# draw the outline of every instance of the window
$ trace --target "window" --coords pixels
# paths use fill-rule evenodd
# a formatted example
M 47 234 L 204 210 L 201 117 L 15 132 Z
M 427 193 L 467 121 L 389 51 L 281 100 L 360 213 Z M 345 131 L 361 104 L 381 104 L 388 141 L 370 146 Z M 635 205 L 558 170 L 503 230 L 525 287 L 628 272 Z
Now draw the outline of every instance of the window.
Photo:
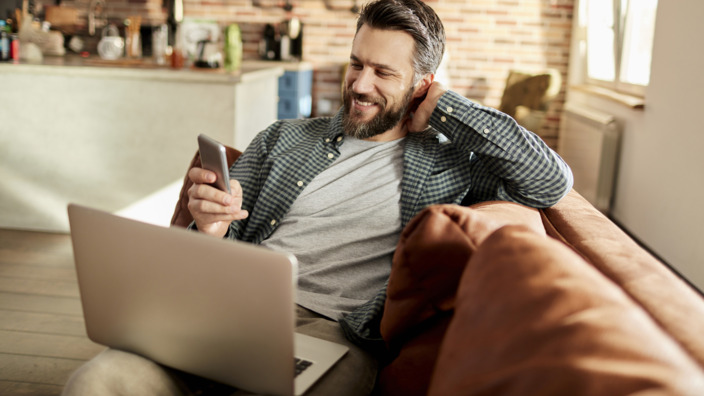
M 581 47 L 584 54 L 585 68 L 585 76 L 588 83 L 601 85 L 618 91 L 642 96 L 650 78 L 651 55 L 657 5 L 657 0 L 581 0 L 579 11 L 579 19 L 582 43 Z

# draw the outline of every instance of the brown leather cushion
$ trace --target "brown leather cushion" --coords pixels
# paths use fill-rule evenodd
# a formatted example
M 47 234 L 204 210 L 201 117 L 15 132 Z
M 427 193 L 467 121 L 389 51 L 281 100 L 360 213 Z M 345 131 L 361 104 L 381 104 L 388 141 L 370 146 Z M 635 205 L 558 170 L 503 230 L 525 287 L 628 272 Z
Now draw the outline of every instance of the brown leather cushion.
M 387 292 L 387 299 L 381 325 L 381 333 L 393 353 L 398 354 L 392 362 L 381 371 L 378 387 L 383 395 L 425 395 L 439 346 L 454 308 L 454 296 L 461 275 L 472 254 L 485 238 L 495 230 L 507 224 L 526 224 L 539 233 L 545 233 L 538 210 L 507 202 L 485 202 L 468 208 L 452 205 L 440 205 L 431 207 L 421 212 L 407 225 L 402 234 L 395 254 Z
M 201 167 L 201 161 L 199 152 L 196 153 L 188 167 L 179 196 L 179 200 L 176 205 L 171 221 L 171 226 L 188 227 L 193 220 L 193 218 L 188 208 L 188 190 L 193 184 L 188 177 L 187 174 L 190 169 L 194 167 Z M 229 167 L 238 159 L 241 154 L 241 152 L 231 147 L 226 146 L 226 154 L 228 166 Z
M 474 254 L 463 274 L 457 294 L 455 314 L 446 332 L 428 394 L 437 395 L 621 395 L 628 394 L 704 395 L 704 377 L 698 366 L 626 293 L 564 245 L 550 238 L 542 237 L 521 226 L 506 226 L 488 237 Z

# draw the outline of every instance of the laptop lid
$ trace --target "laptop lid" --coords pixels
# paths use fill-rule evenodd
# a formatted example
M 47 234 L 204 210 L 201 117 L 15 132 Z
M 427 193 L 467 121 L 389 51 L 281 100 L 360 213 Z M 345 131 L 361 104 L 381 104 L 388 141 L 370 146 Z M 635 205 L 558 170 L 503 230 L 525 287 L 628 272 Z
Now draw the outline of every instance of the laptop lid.
M 296 263 L 295 257 L 249 244 L 219 239 L 178 228 L 166 228 L 139 222 L 93 209 L 71 204 L 68 209 L 78 280 L 88 337 L 99 344 L 139 354 L 162 364 L 228 384 L 251 392 L 278 395 L 289 395 L 294 393 L 294 302 Z M 334 349 L 328 368 L 346 352 L 345 347 L 332 343 Z M 303 385 L 296 385 L 296 394 L 302 393 L 316 378 Z M 314 351 L 319 348 L 312 346 L 304 349 Z

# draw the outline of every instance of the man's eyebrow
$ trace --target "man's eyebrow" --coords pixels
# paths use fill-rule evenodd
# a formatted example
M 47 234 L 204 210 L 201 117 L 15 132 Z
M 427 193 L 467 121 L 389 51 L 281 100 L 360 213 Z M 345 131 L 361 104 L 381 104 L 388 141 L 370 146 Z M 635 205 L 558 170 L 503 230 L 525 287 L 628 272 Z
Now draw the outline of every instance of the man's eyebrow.
M 388 72 L 395 74 L 399 73 L 396 69 L 388 65 L 379 63 L 368 63 L 372 66 L 377 69 L 382 69 Z M 351 61 L 356 62 L 363 63 L 361 60 L 354 55 L 350 55 L 350 57 Z

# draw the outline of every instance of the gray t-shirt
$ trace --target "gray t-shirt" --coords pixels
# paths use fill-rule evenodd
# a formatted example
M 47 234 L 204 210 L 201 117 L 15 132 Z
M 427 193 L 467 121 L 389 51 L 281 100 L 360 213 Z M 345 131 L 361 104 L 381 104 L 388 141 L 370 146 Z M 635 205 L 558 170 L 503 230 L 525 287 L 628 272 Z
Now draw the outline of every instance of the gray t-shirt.
M 337 321 L 342 313 L 349 313 L 373 297 L 383 286 L 390 273 L 392 256 L 398 242 L 401 230 L 400 200 L 403 165 L 404 139 L 379 143 L 346 137 L 340 148 L 340 156 L 332 165 L 316 177 L 306 186 L 274 233 L 261 244 L 269 248 L 294 254 L 299 262 L 297 304 Z

